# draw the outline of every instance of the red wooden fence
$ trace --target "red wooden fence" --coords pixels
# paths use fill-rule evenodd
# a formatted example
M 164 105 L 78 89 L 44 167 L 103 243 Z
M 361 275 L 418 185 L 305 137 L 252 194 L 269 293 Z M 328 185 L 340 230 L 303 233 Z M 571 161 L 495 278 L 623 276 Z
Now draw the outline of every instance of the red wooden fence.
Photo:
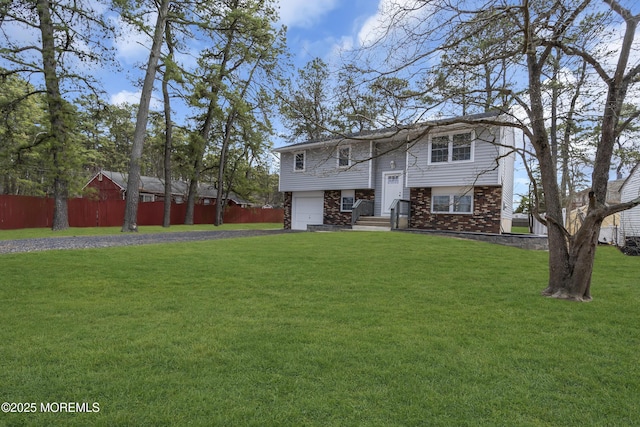
M 41 198 L 24 196 L 0 195 L 0 229 L 9 229 L 51 227 L 54 205 L 52 198 Z M 121 226 L 124 219 L 125 201 L 119 200 L 100 201 L 81 198 L 68 199 L 69 221 L 71 227 L 88 227 Z M 224 223 L 283 223 L 283 209 L 242 208 L 237 206 L 229 206 L 225 209 L 224 218 Z M 138 209 L 138 225 L 162 225 L 164 204 L 160 202 L 140 202 Z M 215 214 L 215 205 L 196 205 L 194 212 L 194 224 L 212 224 Z M 183 224 L 187 204 L 172 204 L 171 211 L 171 225 Z

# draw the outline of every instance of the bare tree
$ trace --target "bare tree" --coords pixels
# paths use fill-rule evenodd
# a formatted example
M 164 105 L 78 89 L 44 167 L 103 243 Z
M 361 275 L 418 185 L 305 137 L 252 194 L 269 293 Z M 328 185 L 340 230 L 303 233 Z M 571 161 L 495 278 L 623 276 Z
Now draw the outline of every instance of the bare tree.
M 438 94 L 436 105 L 440 111 L 469 112 L 495 109 L 514 116 L 510 125 L 520 129 L 529 142 L 540 173 L 540 184 L 544 195 L 549 244 L 549 282 L 542 295 L 581 301 L 591 300 L 591 277 L 600 227 L 605 217 L 640 204 L 640 199 L 612 206 L 605 203 L 613 151 L 618 136 L 636 122 L 640 114 L 636 111 L 621 120 L 624 101 L 640 82 L 640 65 L 631 58 L 635 47 L 637 26 L 640 16 L 617 0 L 561 0 L 549 3 L 543 0 L 490 0 L 484 3 L 422 0 L 411 2 L 411 7 L 396 5 L 387 17 L 391 23 L 367 49 L 390 48 L 382 63 L 365 71 L 387 75 L 423 75 L 423 94 Z M 557 145 L 559 128 L 550 126 L 553 114 L 547 82 L 553 79 L 555 54 L 585 64 L 592 85 L 598 85 L 606 95 L 605 99 L 583 93 L 574 85 L 569 98 L 581 103 L 580 115 L 594 127 L 600 124 L 593 160 L 589 209 L 582 227 L 573 235 L 569 234 L 562 221 L 563 196 L 558 182 Z M 621 28 L 621 35 L 615 49 L 602 49 L 605 34 L 610 35 L 613 28 Z M 465 83 L 449 87 L 451 92 L 441 91 L 442 66 L 446 66 L 446 79 Z M 577 145 L 575 128 L 567 128 L 561 139 Z M 487 29 L 496 29 L 494 36 L 487 37 Z M 469 79 L 470 72 L 485 79 Z M 464 50 L 465 55 L 451 55 Z

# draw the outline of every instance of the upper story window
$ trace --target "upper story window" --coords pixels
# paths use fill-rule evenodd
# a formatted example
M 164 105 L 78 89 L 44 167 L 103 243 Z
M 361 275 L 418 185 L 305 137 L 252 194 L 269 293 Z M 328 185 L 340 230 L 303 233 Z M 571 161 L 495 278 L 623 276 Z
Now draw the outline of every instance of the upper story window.
M 435 136 L 431 138 L 429 151 L 430 155 L 430 159 L 429 163 L 445 163 L 465 161 L 473 161 L 473 155 L 472 132 L 465 132 L 463 133 L 456 133 L 445 135 Z
M 306 153 L 303 151 L 299 152 L 294 153 L 294 171 L 299 172 L 301 172 L 305 170 Z
M 431 163 L 447 162 L 449 157 L 449 145 L 450 141 L 448 136 L 440 136 L 432 138 L 431 146 Z
M 341 168 L 349 167 L 351 164 L 351 146 L 344 146 L 342 147 L 338 147 L 337 153 L 337 157 L 338 167 Z

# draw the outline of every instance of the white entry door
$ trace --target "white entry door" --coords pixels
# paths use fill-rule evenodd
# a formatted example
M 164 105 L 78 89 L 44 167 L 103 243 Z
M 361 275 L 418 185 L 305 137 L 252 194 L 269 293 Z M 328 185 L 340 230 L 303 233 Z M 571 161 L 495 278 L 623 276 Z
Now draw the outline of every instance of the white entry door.
M 393 172 L 384 172 L 383 175 L 382 202 L 382 216 L 390 215 L 391 211 L 391 206 L 396 199 L 402 199 L 403 195 L 403 173 L 397 171 Z

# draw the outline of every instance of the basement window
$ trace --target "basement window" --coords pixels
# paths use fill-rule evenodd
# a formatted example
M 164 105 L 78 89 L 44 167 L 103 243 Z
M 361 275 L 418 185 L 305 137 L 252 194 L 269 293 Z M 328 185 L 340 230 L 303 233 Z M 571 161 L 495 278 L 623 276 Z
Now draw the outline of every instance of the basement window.
M 473 198 L 471 194 L 465 194 L 469 191 L 457 191 L 437 190 L 432 196 L 432 213 L 466 214 L 471 214 L 473 211 Z
M 341 207 L 341 212 L 351 212 L 353 209 L 353 205 L 355 202 L 355 190 L 342 190 L 341 195 L 340 203 Z

